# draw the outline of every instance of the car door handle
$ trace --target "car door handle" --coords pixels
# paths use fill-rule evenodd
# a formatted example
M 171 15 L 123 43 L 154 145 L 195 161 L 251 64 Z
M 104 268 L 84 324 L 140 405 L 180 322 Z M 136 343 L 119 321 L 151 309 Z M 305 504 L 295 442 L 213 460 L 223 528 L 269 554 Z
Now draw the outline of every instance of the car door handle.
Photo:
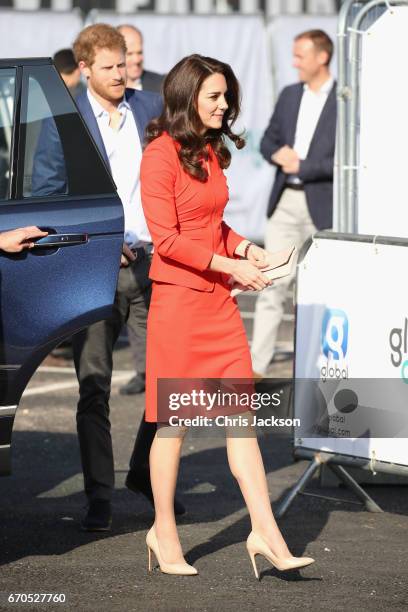
M 83 244 L 88 242 L 88 234 L 49 234 L 49 235 L 36 241 L 33 248 L 58 248 L 66 246 L 71 246 Z

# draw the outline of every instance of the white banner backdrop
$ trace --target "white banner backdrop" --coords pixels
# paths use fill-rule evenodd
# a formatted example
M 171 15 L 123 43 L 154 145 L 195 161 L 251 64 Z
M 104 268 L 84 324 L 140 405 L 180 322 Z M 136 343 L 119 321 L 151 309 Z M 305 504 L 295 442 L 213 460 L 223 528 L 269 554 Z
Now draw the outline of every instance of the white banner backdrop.
M 100 21 L 116 25 L 123 23 L 133 23 L 144 32 L 146 67 L 157 72 L 165 73 L 184 56 L 195 52 L 215 57 L 231 64 L 242 86 L 243 97 L 242 114 L 236 130 L 246 129 L 247 146 L 239 152 L 235 149 L 231 166 L 227 171 L 230 194 L 230 201 L 226 211 L 226 218 L 233 228 L 253 240 L 262 240 L 266 218 L 265 213 L 274 174 L 273 168 L 265 162 L 259 152 L 259 143 L 272 111 L 272 95 L 271 68 L 268 63 L 265 28 L 263 19 L 259 16 L 224 16 L 126 15 L 94 10 L 88 17 L 87 24 Z M 17 57 L 50 56 L 61 48 L 70 47 L 83 25 L 80 12 L 26 11 L 0 10 L 0 57 Z
M 269 52 L 273 68 L 274 88 L 277 95 L 286 85 L 296 82 L 298 79 L 296 70 L 292 67 L 292 52 L 293 42 L 296 35 L 304 31 L 312 29 L 322 29 L 330 36 L 336 48 L 337 15 L 326 16 L 318 15 L 302 15 L 292 16 L 287 15 L 277 17 L 267 25 L 267 33 Z M 337 72 L 337 59 L 335 53 L 331 62 L 331 71 L 336 78 Z
M 360 121 L 358 187 L 357 205 L 358 215 L 358 233 L 364 233 L 408 237 L 408 191 L 405 179 L 407 160 L 405 145 L 408 140 L 408 81 L 403 75 L 406 69 L 406 59 L 408 55 L 408 7 L 404 6 L 399 7 L 393 6 L 391 11 L 387 11 L 363 34 L 360 91 Z
M 145 67 L 164 74 L 184 56 L 195 53 L 214 57 L 230 64 L 241 84 L 243 96 L 241 118 L 235 127 L 235 131 L 246 130 L 247 146 L 239 152 L 233 147 L 233 158 L 230 168 L 226 171 L 230 192 L 230 201 L 226 210 L 226 219 L 235 230 L 253 240 L 262 240 L 266 218 L 265 213 L 273 177 L 272 167 L 264 161 L 259 152 L 259 143 L 268 122 L 272 108 L 271 68 L 268 64 L 265 27 L 262 18 L 257 16 L 216 16 L 118 15 L 113 13 L 92 11 L 91 22 L 103 22 L 115 25 L 130 23 L 140 28 L 144 35 Z
M 49 57 L 62 48 L 71 47 L 74 40 L 83 26 L 81 12 L 74 10 L 70 12 L 0 10 L 0 58 L 34 57 Z
M 408 428 L 407 398 L 408 394 L 408 318 L 405 284 L 396 281 L 408 265 L 408 243 L 404 246 L 316 238 L 302 262 L 298 265 L 295 382 L 295 417 L 301 419 L 301 428 L 295 430 L 295 446 L 405 465 L 408 466 L 408 450 L 407 446 Z M 333 432 L 333 437 L 307 437 L 303 434 L 317 424 L 318 402 L 325 397 L 327 416 L 326 424 Z M 334 397 L 340 391 L 348 393 L 353 392 L 358 399 L 357 409 L 341 411 Z M 311 393 L 312 383 L 303 380 L 312 379 L 318 382 Z M 352 438 L 347 432 L 356 432 Z

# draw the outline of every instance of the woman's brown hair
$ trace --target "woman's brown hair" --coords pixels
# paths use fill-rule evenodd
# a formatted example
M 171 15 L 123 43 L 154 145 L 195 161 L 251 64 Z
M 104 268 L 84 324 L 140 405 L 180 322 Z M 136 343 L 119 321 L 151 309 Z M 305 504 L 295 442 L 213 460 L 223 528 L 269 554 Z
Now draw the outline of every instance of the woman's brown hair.
M 194 54 L 184 58 L 173 67 L 164 80 L 163 87 L 164 107 L 160 116 L 149 123 L 146 129 L 146 142 L 149 143 L 158 137 L 165 131 L 181 145 L 178 155 L 184 169 L 192 176 L 203 182 L 207 181 L 208 173 L 202 164 L 202 160 L 208 158 L 206 144 L 210 143 L 219 162 L 220 166 L 224 169 L 229 166 L 231 159 L 231 154 L 225 143 L 225 136 L 233 141 L 238 150 L 245 145 L 245 140 L 239 135 L 234 134 L 231 129 L 240 112 L 240 89 L 238 81 L 229 65 L 212 58 Z M 198 95 L 204 80 L 213 74 L 224 74 L 227 86 L 227 91 L 225 95 L 228 107 L 224 114 L 221 129 L 209 129 L 203 134 L 203 126 L 197 110 Z

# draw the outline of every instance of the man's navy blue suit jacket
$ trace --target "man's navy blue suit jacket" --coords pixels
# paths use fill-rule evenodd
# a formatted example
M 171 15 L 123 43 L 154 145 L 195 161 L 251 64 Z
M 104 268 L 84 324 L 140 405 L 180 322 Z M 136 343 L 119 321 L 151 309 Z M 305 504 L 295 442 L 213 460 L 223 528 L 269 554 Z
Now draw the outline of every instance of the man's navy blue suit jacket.
M 64 156 L 61 145 L 61 141 L 53 118 L 47 118 L 43 123 L 34 158 L 32 182 L 32 194 L 36 196 L 63 194 L 68 192 Z M 125 97 L 130 106 L 134 116 L 141 143 L 143 146 L 145 129 L 150 120 L 160 115 L 162 108 L 162 100 L 159 94 L 152 92 L 126 89 Z M 87 95 L 86 90 L 77 98 L 76 102 L 82 116 L 108 168 L 110 167 L 106 151 L 98 125 Z
M 141 91 L 128 88 L 125 92 L 125 99 L 129 104 L 133 113 L 141 142 L 143 146 L 145 129 L 150 120 L 160 115 L 162 108 L 162 100 L 159 94 L 148 91 Z M 86 92 L 84 92 L 77 98 L 76 102 L 81 114 L 91 133 L 91 134 L 109 168 L 109 163 L 98 125 Z
M 306 159 L 300 161 L 300 169 L 298 175 L 304 184 L 305 195 L 312 220 L 318 229 L 332 228 L 333 202 L 333 175 L 336 129 L 336 83 L 334 83 L 322 111 L 312 139 Z M 278 149 L 285 145 L 294 146 L 296 126 L 304 86 L 302 82 L 285 87 L 279 97 L 269 124 L 261 140 L 260 149 L 263 156 L 269 163 L 273 164 L 271 157 Z M 277 173 L 270 197 L 267 212 L 268 218 L 272 215 L 278 203 L 286 184 L 287 175 L 277 165 Z

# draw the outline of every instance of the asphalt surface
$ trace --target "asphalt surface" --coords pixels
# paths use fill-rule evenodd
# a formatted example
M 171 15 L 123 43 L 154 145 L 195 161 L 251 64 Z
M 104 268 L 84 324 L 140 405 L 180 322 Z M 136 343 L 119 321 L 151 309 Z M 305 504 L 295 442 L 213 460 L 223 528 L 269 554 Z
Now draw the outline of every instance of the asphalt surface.
M 116 472 L 113 525 L 111 532 L 99 535 L 80 532 L 79 526 L 85 507 L 75 423 L 77 388 L 71 362 L 65 370 L 41 369 L 34 377 L 18 411 L 13 442 L 13 475 L 0 480 L 0 610 L 42 610 L 143 611 L 147 610 L 256 611 L 328 610 L 333 611 L 408 610 L 407 567 L 408 499 L 406 486 L 371 486 L 366 489 L 384 511 L 381 515 L 368 513 L 355 503 L 352 494 L 343 488 L 320 488 L 317 477 L 307 491 L 336 497 L 345 501 L 333 501 L 300 495 L 279 524 L 294 555 L 308 554 L 316 559 L 315 564 L 303 570 L 281 573 L 257 556 L 262 580 L 256 581 L 244 543 L 250 530 L 248 516 L 237 485 L 228 470 L 224 441 L 221 437 L 188 436 L 185 442 L 177 493 L 189 511 L 178 520 L 180 536 L 187 560 L 198 568 L 200 575 L 191 577 L 164 575 L 158 569 L 148 574 L 145 535 L 153 520 L 153 513 L 148 501 L 124 488 L 124 480 L 136 430 L 143 411 L 143 394 L 127 398 L 118 394 L 119 385 L 131 375 L 132 366 L 130 349 L 121 344 L 115 352 L 115 372 L 111 404 L 111 413 Z M 274 508 L 304 471 L 308 462 L 292 462 L 290 433 L 259 435 L 266 469 L 271 499 Z M 65 594 L 65 603 L 8 603 L 8 597 L 18 594 Z M 292 360 L 284 359 L 271 364 L 271 376 L 290 376 Z M 246 320 L 250 336 L 250 314 Z

